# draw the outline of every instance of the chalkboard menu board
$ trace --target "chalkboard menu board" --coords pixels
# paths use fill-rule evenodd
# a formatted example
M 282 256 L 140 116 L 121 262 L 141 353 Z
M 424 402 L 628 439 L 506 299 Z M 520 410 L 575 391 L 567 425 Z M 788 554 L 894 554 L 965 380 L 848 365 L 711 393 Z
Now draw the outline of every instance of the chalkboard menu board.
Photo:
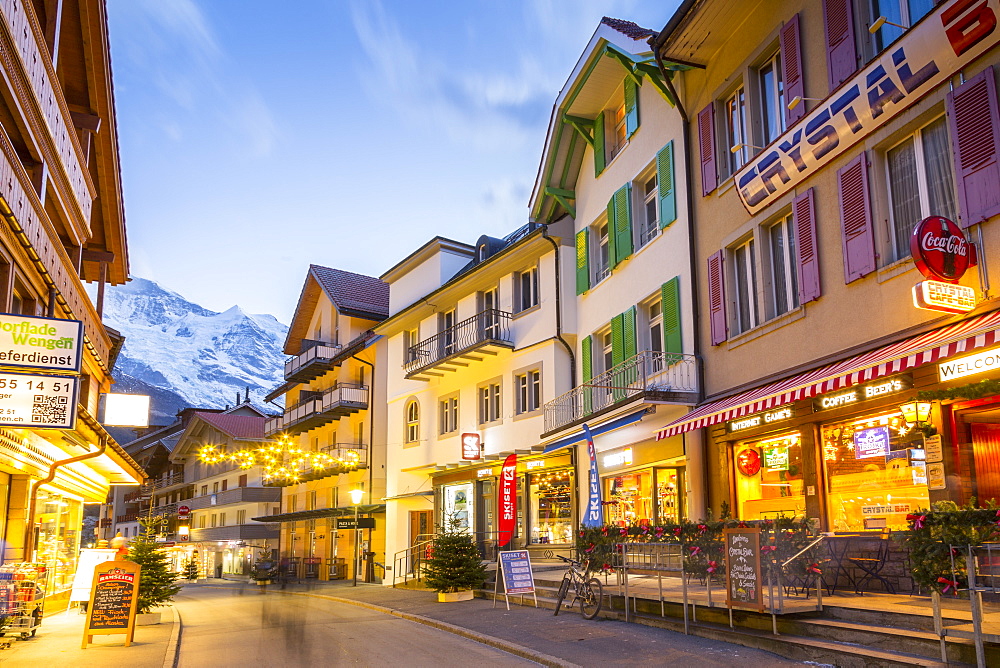
M 134 630 L 134 623 L 141 567 L 132 561 L 116 560 L 98 564 L 95 568 L 83 644 L 84 649 L 91 642 L 94 635 L 107 634 L 126 634 L 125 646 L 130 646 Z
M 726 591 L 727 607 L 745 607 L 764 610 L 760 556 L 760 528 L 754 528 L 745 528 L 723 529 L 724 536 L 726 571 Z
M 531 568 L 529 555 L 527 549 L 526 550 L 499 552 L 499 558 L 503 575 L 503 580 L 506 594 L 522 594 L 534 592 L 533 574 Z

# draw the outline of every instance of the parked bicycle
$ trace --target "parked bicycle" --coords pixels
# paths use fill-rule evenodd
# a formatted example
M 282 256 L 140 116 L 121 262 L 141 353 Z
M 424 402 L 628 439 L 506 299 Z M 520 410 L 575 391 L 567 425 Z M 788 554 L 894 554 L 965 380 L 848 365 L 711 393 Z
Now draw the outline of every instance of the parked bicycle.
M 603 586 L 599 579 L 590 576 L 589 560 L 585 562 L 581 562 L 567 558 L 561 555 L 555 555 L 570 565 L 568 570 L 564 575 L 558 591 L 554 614 L 558 616 L 563 601 L 572 588 L 573 596 L 567 607 L 572 607 L 579 599 L 582 616 L 586 619 L 594 619 L 601 610 L 603 599 Z

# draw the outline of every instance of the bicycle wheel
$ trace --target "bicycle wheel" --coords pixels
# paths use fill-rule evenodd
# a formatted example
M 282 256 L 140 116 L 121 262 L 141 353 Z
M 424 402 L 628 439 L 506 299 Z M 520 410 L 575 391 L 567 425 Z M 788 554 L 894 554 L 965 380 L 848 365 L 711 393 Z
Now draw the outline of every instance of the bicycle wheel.
M 571 580 L 568 573 L 566 574 L 561 583 L 558 592 L 555 606 L 554 615 L 558 615 L 562 604 L 571 584 Z
M 589 620 L 597 616 L 601 609 L 603 600 L 603 586 L 599 579 L 593 578 L 581 586 L 581 612 L 584 618 Z

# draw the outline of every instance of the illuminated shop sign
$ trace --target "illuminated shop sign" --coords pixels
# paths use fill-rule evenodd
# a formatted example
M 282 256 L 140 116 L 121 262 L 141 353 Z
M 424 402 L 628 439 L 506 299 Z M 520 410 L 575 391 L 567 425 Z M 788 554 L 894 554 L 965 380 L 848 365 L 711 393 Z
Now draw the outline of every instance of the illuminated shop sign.
M 47 318 L 0 313 L 0 365 L 4 366 L 25 367 L 80 372 L 82 332 L 82 325 L 80 321 Z
M 971 287 L 929 280 L 917 283 L 912 289 L 913 301 L 915 307 L 926 310 L 941 311 L 951 313 L 964 313 L 973 310 L 977 303 L 975 290 Z
M 605 455 L 603 459 L 603 467 L 608 468 L 629 465 L 633 463 L 632 448 L 627 448 L 618 452 Z
M 967 376 L 974 375 L 1000 369 L 1000 349 L 992 350 L 962 357 L 938 364 L 940 381 L 943 382 Z
M 887 395 L 894 394 L 912 387 L 912 376 L 906 375 L 857 386 L 848 390 L 824 395 L 814 400 L 814 410 L 818 411 L 839 408 Z
M 532 460 L 534 461 L 529 461 L 525 463 L 525 469 L 541 468 L 545 468 L 545 460 Z
M 1000 0 L 957 0 L 942 3 L 860 71 L 742 168 L 735 175 L 739 197 L 751 215 L 756 214 L 905 110 L 1000 41 L 1000 30 L 996 29 Z
M 479 469 L 477 472 L 477 477 L 479 478 L 490 477 L 494 475 L 493 469 Z
M 789 465 L 789 456 L 788 447 L 776 446 L 774 447 L 767 447 L 763 449 L 764 463 L 764 467 L 770 470 L 780 471 L 787 470 Z
M 462 450 L 462 460 L 473 461 L 481 459 L 482 452 L 480 435 L 477 433 L 463 433 L 461 436 Z
M 854 450 L 856 459 L 862 459 L 874 457 L 883 457 L 889 454 L 890 450 L 890 432 L 888 427 L 875 427 L 855 432 L 853 437 L 855 449 Z
M 760 454 L 754 448 L 749 448 L 740 452 L 736 458 L 736 465 L 739 471 L 745 476 L 751 477 L 757 474 L 760 470 L 762 464 Z
M 727 422 L 727 431 L 731 433 L 765 425 L 793 418 L 794 414 L 792 408 L 786 407 L 778 410 L 757 414 Z

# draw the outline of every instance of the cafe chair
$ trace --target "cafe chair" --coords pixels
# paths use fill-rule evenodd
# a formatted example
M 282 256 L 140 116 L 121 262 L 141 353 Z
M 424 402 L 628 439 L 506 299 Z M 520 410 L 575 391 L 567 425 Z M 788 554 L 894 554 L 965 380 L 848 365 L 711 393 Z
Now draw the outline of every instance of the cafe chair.
M 889 594 L 896 594 L 893 586 L 881 573 L 888 559 L 890 548 L 890 534 L 888 530 L 884 530 L 882 534 L 876 539 L 878 546 L 873 556 L 852 556 L 848 558 L 849 562 L 863 573 L 855 580 L 855 592 L 860 595 L 864 594 L 872 580 L 877 580 L 881 582 Z

